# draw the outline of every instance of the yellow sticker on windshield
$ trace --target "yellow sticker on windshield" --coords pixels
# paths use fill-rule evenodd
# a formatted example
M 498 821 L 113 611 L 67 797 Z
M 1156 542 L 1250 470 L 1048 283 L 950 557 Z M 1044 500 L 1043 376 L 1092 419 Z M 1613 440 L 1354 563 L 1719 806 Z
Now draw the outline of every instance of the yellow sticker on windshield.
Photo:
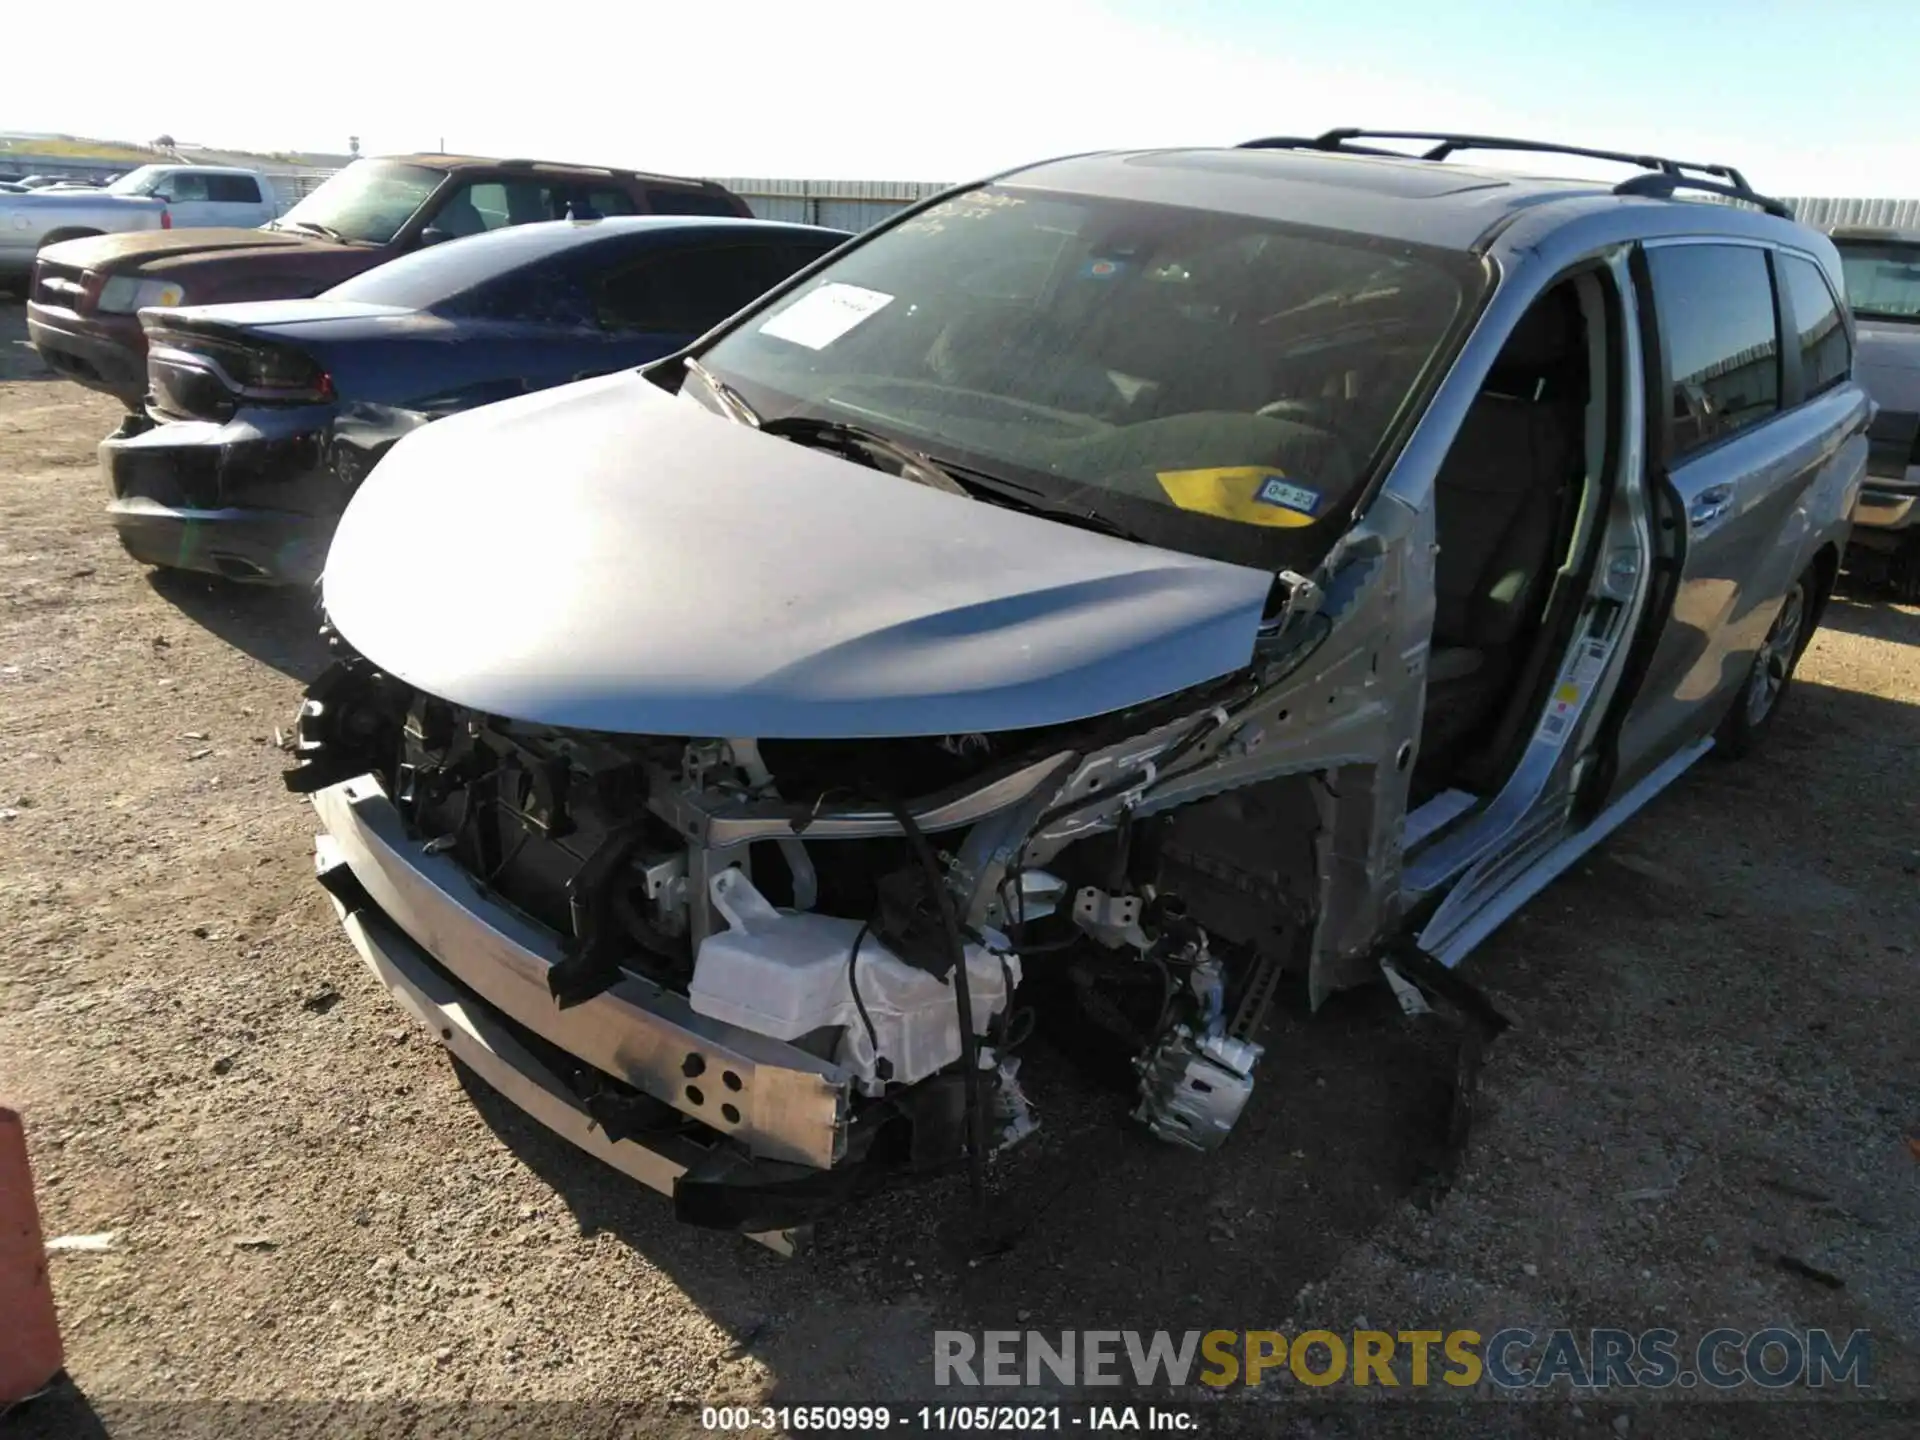
M 1159 472 L 1156 477 L 1169 498 L 1180 508 L 1247 524 L 1273 527 L 1296 528 L 1312 525 L 1321 507 L 1322 495 L 1318 490 L 1293 481 L 1269 467 L 1243 466 Z

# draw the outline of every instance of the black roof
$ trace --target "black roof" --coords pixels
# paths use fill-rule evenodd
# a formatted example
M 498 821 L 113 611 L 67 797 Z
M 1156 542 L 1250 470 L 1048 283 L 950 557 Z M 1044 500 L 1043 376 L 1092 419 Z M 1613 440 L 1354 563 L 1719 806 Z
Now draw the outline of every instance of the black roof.
M 1087 154 L 1042 162 L 999 177 L 1004 185 L 1225 210 L 1278 221 L 1297 221 L 1451 249 L 1469 250 L 1520 212 L 1549 203 L 1585 200 L 1589 206 L 1670 205 L 1674 195 L 1697 190 L 1718 198 L 1742 200 L 1777 217 L 1792 219 L 1785 205 L 1753 191 L 1738 170 L 1576 147 L 1475 137 L 1404 134 L 1386 138 L 1433 140 L 1434 144 L 1418 156 L 1356 143 L 1348 137 L 1370 132 L 1339 131 L 1308 139 L 1275 138 L 1227 149 L 1175 149 Z M 1515 150 L 1544 156 L 1575 155 L 1631 165 L 1640 173 L 1620 183 L 1519 173 L 1455 162 L 1451 155 L 1469 149 Z M 1717 224 L 1739 211 L 1722 206 L 1700 206 L 1702 223 Z

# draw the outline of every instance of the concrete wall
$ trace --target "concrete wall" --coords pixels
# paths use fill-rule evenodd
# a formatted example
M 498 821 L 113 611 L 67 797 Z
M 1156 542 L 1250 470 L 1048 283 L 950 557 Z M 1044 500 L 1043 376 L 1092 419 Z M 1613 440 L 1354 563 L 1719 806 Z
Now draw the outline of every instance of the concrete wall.
M 137 167 L 138 161 L 111 162 L 79 160 L 68 157 L 39 156 L 17 150 L 0 151 L 0 172 L 21 175 L 44 175 L 98 184 Z

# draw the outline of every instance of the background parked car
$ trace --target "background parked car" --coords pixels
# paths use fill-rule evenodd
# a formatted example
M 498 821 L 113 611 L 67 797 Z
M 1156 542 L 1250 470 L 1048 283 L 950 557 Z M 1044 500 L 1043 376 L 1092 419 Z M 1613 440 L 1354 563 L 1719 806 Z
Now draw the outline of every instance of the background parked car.
M 190 234 L 105 237 L 49 250 L 35 268 L 28 312 L 29 338 L 49 365 L 73 380 L 117 397 L 137 412 L 145 385 L 145 341 L 134 312 L 146 304 L 206 304 L 315 296 L 333 285 L 424 245 L 535 221 L 643 214 L 752 215 L 745 203 L 712 182 L 535 161 L 427 155 L 362 159 L 348 166 L 265 228 L 205 230 Z
M 1854 528 L 1848 551 L 1848 570 L 1890 585 L 1905 600 L 1920 600 L 1920 231 L 1839 227 L 1830 233 L 1841 256 L 1850 306 L 1858 327 L 1858 377 L 1880 407 L 1872 426 L 1868 474 L 1853 515 Z
M 129 553 L 146 562 L 253 581 L 296 582 L 317 577 L 336 518 L 359 482 L 396 439 L 438 417 L 530 391 L 641 364 L 676 350 L 848 237 L 843 231 L 729 218 L 627 217 L 513 227 L 404 257 L 310 299 L 144 312 L 152 395 L 147 413 L 101 445 L 101 462 L 113 496 L 109 513 Z
M 228 167 L 151 165 L 138 168 L 103 188 L 81 184 L 32 187 L 0 204 L 0 281 L 24 279 L 41 249 L 68 240 L 114 233 L 223 226 L 259 226 L 278 213 L 271 186 L 258 172 Z

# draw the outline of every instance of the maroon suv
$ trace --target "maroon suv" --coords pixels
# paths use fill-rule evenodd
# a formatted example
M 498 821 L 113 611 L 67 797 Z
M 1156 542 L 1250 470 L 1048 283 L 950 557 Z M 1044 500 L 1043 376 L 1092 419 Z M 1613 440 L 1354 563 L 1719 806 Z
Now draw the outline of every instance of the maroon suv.
M 417 247 L 511 225 L 560 219 L 657 213 L 750 216 L 744 201 L 713 182 L 575 165 L 441 155 L 360 159 L 335 175 L 279 218 L 258 229 L 186 229 L 97 236 L 54 244 L 40 251 L 33 271 L 27 317 L 31 341 L 47 364 L 70 379 L 115 396 L 137 412 L 146 386 L 145 341 L 136 313 L 145 307 L 309 297 Z

